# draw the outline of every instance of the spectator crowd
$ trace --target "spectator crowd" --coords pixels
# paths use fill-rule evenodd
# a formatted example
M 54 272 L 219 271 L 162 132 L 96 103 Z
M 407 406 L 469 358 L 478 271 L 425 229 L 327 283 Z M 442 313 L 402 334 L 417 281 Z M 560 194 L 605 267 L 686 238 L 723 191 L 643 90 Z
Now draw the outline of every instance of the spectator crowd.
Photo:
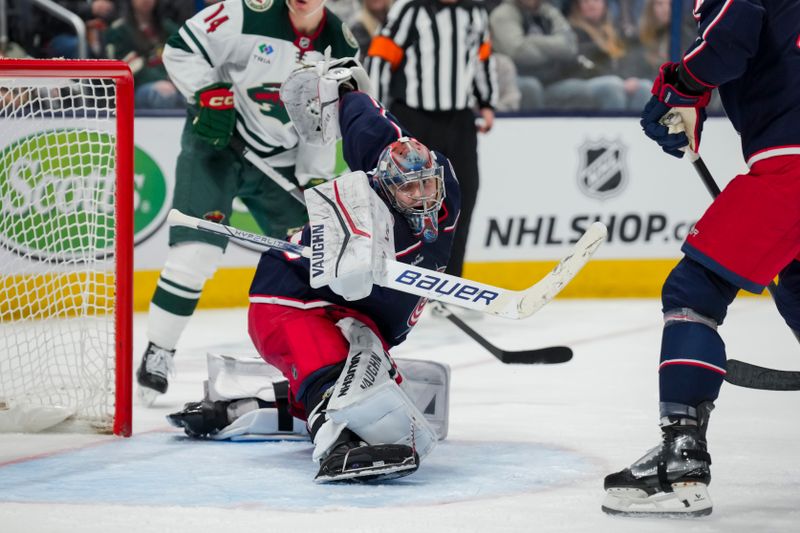
M 640 111 L 649 97 L 650 86 L 659 66 L 669 59 L 671 12 L 671 0 L 484 0 L 490 14 L 489 20 L 499 88 L 497 112 L 550 110 Z M 167 76 L 161 57 L 166 40 L 188 18 L 214 0 L 56 0 L 59 4 L 76 14 L 86 23 L 89 58 L 119 58 L 130 65 L 135 77 L 137 109 L 181 108 L 186 102 Z M 73 29 L 26 0 L 9 0 L 9 39 L 0 50 L 0 55 L 11 57 L 78 57 L 79 43 Z M 371 40 L 385 22 L 393 0 L 328 0 L 327 7 L 348 24 L 360 47 L 362 60 L 367 54 Z M 681 48 L 685 48 L 693 37 L 694 30 L 690 13 L 685 13 Z

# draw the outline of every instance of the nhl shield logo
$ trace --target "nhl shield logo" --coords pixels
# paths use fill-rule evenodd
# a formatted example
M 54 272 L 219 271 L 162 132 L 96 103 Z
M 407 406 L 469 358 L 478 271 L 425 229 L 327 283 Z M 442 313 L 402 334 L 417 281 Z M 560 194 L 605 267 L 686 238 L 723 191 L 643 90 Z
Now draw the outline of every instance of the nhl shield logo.
M 606 199 L 620 194 L 627 183 L 627 170 L 625 164 L 625 146 L 619 141 L 609 141 L 602 139 L 598 141 L 587 141 L 579 148 L 580 156 L 580 164 L 577 177 L 579 186 L 586 195 L 593 198 Z

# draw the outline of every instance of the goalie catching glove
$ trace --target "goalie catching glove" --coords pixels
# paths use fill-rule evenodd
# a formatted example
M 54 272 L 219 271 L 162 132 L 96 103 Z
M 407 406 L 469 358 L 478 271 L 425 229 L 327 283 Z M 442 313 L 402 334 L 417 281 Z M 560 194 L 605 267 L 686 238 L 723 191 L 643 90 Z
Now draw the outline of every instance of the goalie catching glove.
M 227 146 L 231 138 L 235 124 L 234 94 L 229 89 L 233 86 L 229 83 L 216 83 L 201 89 L 195 95 L 196 101 L 199 108 L 197 116 L 193 119 L 192 128 L 195 134 L 201 139 L 216 148 L 221 149 Z
M 645 105 L 640 123 L 646 135 L 657 142 L 664 152 L 679 158 L 683 157 L 685 147 L 695 153 L 698 152 L 703 125 L 706 118 L 705 107 L 709 104 L 711 91 L 692 79 L 681 64 L 668 62 L 662 65 L 653 86 L 651 100 Z M 680 116 L 680 120 L 671 117 L 676 114 Z
M 310 145 L 321 146 L 331 144 L 340 138 L 338 102 L 341 94 L 353 90 L 371 93 L 369 77 L 356 58 L 341 58 L 336 60 L 326 59 L 315 63 L 303 65 L 291 73 L 281 86 L 280 97 L 300 138 Z

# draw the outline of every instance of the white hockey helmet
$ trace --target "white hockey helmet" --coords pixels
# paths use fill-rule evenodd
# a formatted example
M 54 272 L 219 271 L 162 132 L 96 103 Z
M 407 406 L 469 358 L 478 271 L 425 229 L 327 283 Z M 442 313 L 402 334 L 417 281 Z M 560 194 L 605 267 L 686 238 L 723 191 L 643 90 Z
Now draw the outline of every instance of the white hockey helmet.
M 424 242 L 434 242 L 438 237 L 438 215 L 445 197 L 444 170 L 427 147 L 414 138 L 402 137 L 385 148 L 379 158 L 373 179 L 379 189 L 390 202 L 393 208 L 405 216 L 413 232 L 420 235 Z

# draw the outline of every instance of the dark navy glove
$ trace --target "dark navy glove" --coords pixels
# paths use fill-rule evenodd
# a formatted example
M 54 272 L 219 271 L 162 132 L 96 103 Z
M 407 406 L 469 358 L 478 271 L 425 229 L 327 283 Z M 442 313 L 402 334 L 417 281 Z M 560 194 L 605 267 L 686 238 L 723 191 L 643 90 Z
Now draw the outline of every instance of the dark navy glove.
M 706 90 L 699 94 L 692 94 L 681 85 L 677 71 L 679 64 L 668 62 L 661 66 L 652 89 L 653 96 L 643 109 L 640 123 L 645 134 L 659 144 L 665 152 L 679 158 L 683 157 L 685 147 L 697 154 L 699 147 L 703 123 L 706 118 L 705 108 L 710 101 L 711 91 Z

